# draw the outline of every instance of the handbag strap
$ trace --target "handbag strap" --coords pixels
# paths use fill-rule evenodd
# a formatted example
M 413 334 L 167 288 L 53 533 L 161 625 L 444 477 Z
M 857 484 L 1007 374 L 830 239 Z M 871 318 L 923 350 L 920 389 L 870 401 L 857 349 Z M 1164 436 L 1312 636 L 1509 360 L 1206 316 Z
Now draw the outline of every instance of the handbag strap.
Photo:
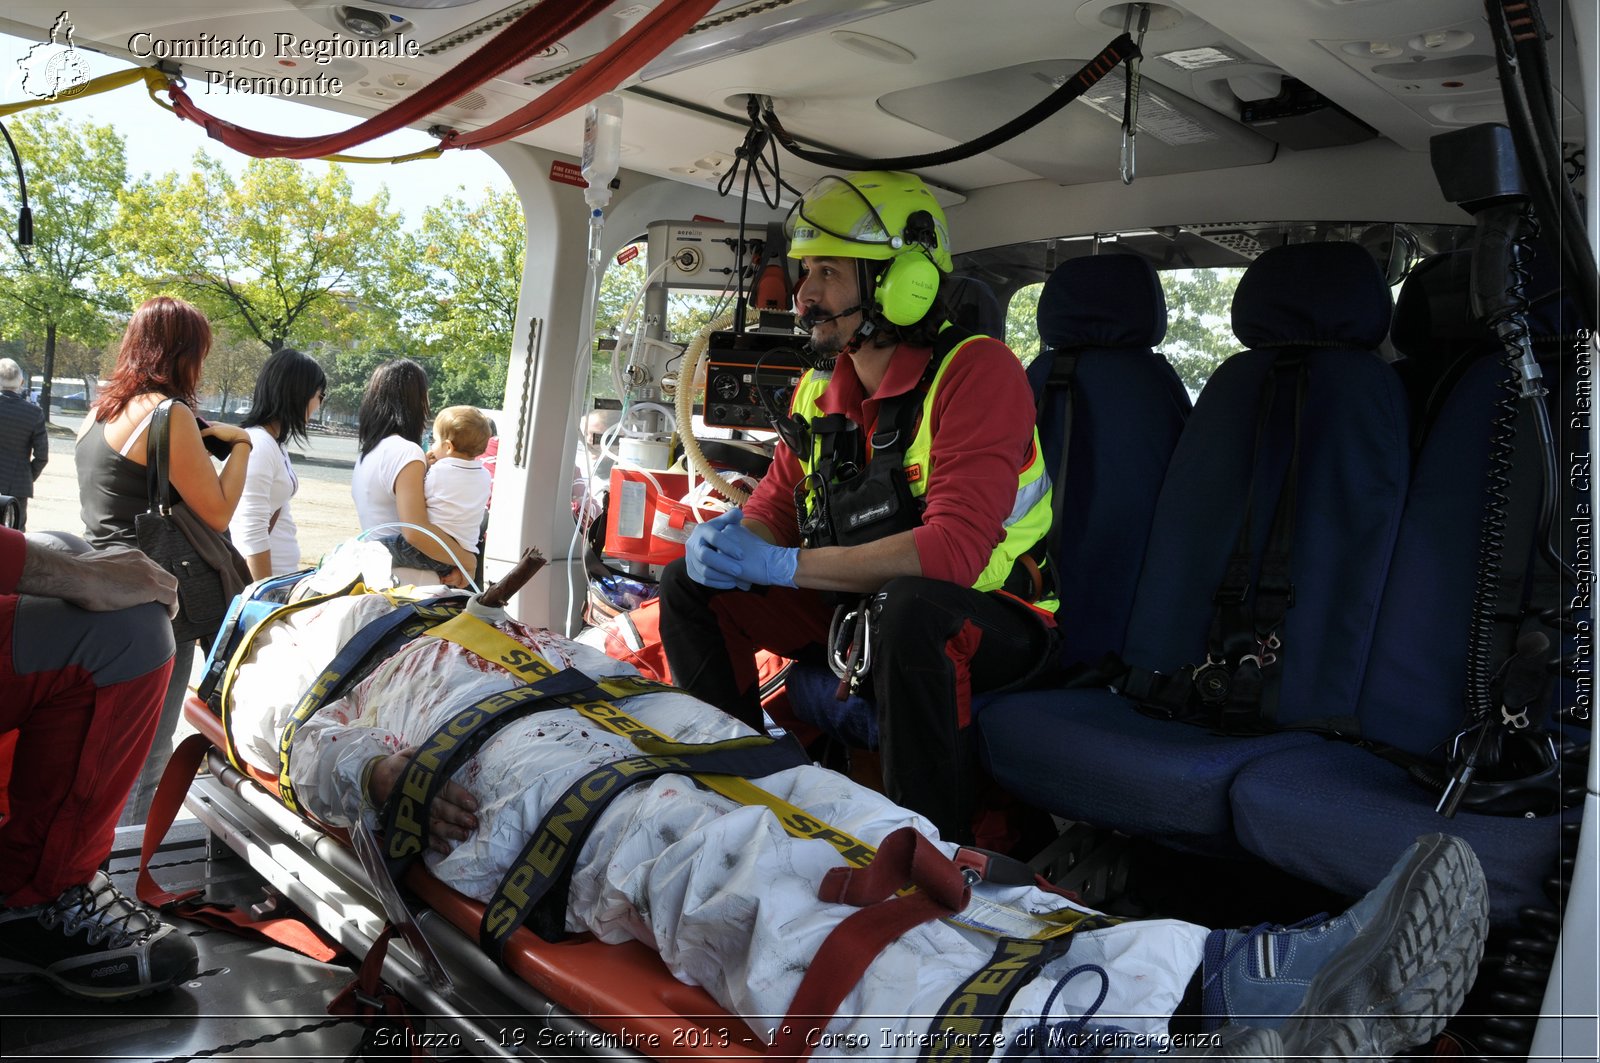
M 150 510 L 165 515 L 171 514 L 170 463 L 170 409 L 175 399 L 168 398 L 162 401 L 152 412 L 150 424 L 146 439 L 147 494 Z

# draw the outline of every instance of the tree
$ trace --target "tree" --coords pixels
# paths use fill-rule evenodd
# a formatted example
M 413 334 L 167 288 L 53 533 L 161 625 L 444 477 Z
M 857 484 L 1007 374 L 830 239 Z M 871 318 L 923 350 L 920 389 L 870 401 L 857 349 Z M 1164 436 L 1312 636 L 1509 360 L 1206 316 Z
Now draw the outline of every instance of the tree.
M 235 404 L 235 397 L 247 397 L 252 394 L 257 376 L 269 353 L 265 345 L 253 336 L 239 336 L 227 331 L 220 331 L 214 334 L 212 347 L 203 367 L 200 389 L 205 395 L 217 395 L 217 411 L 225 416 L 229 414 Z
M 57 113 L 45 112 L 19 118 L 11 129 L 24 163 L 34 217 L 34 245 L 27 249 L 18 244 L 15 228 L 4 226 L 6 241 L 0 248 L 0 321 L 8 335 L 32 335 L 41 343 L 38 370 L 44 377 L 39 402 L 48 411 L 59 346 L 98 351 L 114 332 L 114 314 L 127 306 L 116 279 L 114 221 L 126 176 L 124 141 L 108 126 L 70 123 Z M 0 184 L 11 203 L 20 203 L 15 175 L 4 166 Z M 80 359 L 74 362 L 73 372 L 84 371 Z
M 391 302 L 404 331 L 414 331 L 438 361 L 438 379 L 429 378 L 450 402 L 501 408 L 515 330 L 526 243 L 524 215 L 516 194 L 487 187 L 475 203 L 452 196 L 424 212 L 420 229 L 398 244 L 400 259 L 394 263 Z
M 1007 308 L 1004 339 L 1025 365 L 1029 365 L 1041 350 L 1037 324 L 1037 309 L 1043 283 L 1035 283 L 1023 287 L 1013 294 Z
M 1160 275 L 1168 308 L 1168 327 L 1162 349 L 1191 393 L 1198 393 L 1218 364 L 1239 348 L 1231 330 L 1231 302 L 1242 268 L 1162 271 Z
M 219 161 L 200 151 L 187 178 L 169 173 L 128 190 L 118 236 L 133 252 L 139 279 L 147 291 L 175 291 L 199 305 L 217 326 L 255 337 L 271 351 L 341 333 L 361 319 L 360 303 L 381 284 L 381 267 L 399 233 L 400 215 L 388 209 L 386 191 L 359 203 L 341 166 L 331 165 L 319 177 L 306 165 L 283 159 L 252 159 L 237 182 Z

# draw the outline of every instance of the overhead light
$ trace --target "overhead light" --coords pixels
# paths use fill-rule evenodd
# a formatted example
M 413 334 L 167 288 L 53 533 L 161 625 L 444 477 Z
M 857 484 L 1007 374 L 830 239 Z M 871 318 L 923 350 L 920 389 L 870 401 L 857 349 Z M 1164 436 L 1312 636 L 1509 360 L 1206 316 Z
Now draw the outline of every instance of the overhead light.
M 1154 57 L 1184 70 L 1193 71 L 1245 61 L 1244 56 L 1220 46 L 1205 46 L 1201 47 L 1175 50 Z
M 389 30 L 390 20 L 388 16 L 378 12 L 362 8 L 349 6 L 339 6 L 334 12 L 341 27 L 354 36 L 366 39 L 374 39 L 382 36 Z
M 879 15 L 920 5 L 924 0 L 753 0 L 719 7 L 640 72 L 639 79 L 642 83 L 777 43 L 824 32 Z

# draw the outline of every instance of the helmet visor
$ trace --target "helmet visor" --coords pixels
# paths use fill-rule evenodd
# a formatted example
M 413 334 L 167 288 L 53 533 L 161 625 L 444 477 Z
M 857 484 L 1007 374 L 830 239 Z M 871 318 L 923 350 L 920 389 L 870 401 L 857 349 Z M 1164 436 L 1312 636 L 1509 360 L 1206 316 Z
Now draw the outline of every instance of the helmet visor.
M 897 237 L 891 232 L 876 208 L 863 192 L 850 182 L 836 175 L 826 175 L 817 181 L 792 208 L 785 222 L 785 234 L 790 246 L 796 253 L 805 254 L 807 244 L 830 244 L 826 238 L 866 247 L 889 248 L 896 246 Z

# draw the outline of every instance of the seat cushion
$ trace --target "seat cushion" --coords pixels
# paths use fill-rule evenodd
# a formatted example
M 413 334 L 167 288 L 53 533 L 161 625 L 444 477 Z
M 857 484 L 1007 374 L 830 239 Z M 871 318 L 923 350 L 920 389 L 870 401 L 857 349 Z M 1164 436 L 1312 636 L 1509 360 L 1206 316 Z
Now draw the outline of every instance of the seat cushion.
M 1490 891 L 1492 920 L 1503 923 L 1513 921 L 1522 906 L 1551 907 L 1540 884 L 1554 872 L 1560 845 L 1560 816 L 1528 818 L 1461 813 L 1448 820 L 1435 811 L 1436 796 L 1409 778 L 1404 769 L 1363 749 L 1336 741 L 1320 741 L 1253 760 L 1239 772 L 1231 791 L 1233 823 L 1240 843 L 1248 850 L 1289 873 L 1354 897 L 1374 887 L 1386 874 L 1396 854 L 1422 834 L 1438 831 L 1457 835 L 1471 844 L 1484 868 Z
M 993 777 L 1017 798 L 1061 816 L 1156 839 L 1176 847 L 1214 853 L 1236 853 L 1228 789 L 1242 767 L 1258 757 L 1320 742 L 1308 734 L 1288 732 L 1249 738 L 1222 737 L 1188 725 L 1144 717 L 1119 695 L 1103 689 L 1025 691 L 998 695 L 975 703 L 986 763 Z

